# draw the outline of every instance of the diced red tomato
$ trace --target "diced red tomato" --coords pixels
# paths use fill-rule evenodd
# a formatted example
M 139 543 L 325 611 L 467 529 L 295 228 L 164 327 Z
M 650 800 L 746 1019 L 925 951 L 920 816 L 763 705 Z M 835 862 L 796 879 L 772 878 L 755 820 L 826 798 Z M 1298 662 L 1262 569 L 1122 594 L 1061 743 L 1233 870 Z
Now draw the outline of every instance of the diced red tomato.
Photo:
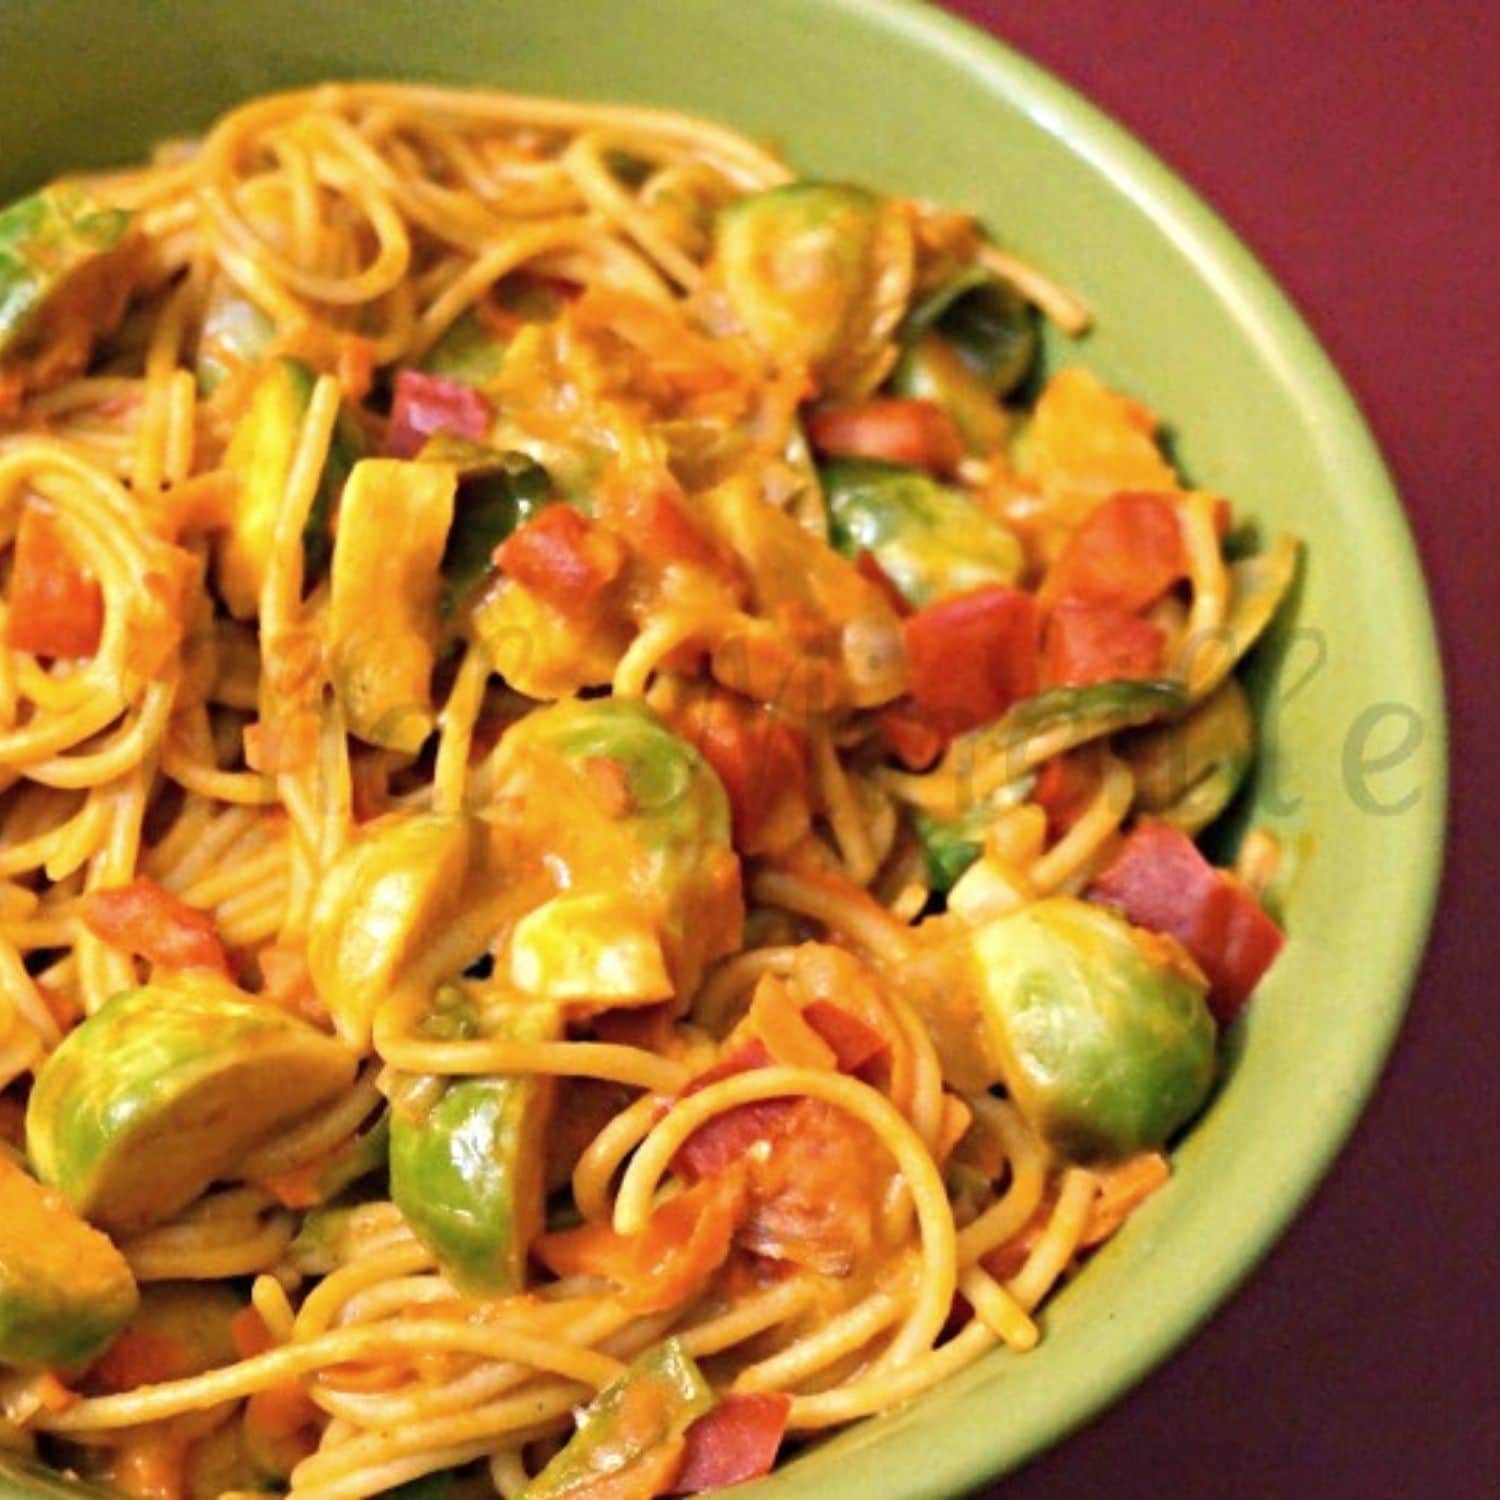
M 731 1393 L 723 1397 L 717 1406 L 687 1429 L 684 1460 L 673 1486 L 674 1493 L 694 1494 L 742 1483 L 770 1472 L 784 1435 L 791 1402 L 789 1397 L 778 1393 L 740 1395 Z
M 883 735 L 892 752 L 909 770 L 920 771 L 928 769 L 938 758 L 946 747 L 950 736 L 927 719 L 909 698 L 903 698 L 879 710 L 878 721 Z
M 1085 755 L 1061 755 L 1048 760 L 1040 768 L 1031 799 L 1043 809 L 1047 817 L 1048 836 L 1054 840 L 1063 836 L 1075 823 L 1098 789 L 1099 777 L 1092 757 Z
M 475 441 L 485 438 L 493 418 L 492 408 L 484 395 L 469 385 L 420 371 L 406 370 L 397 375 L 385 447 L 388 455 L 399 458 L 414 458 L 429 437 L 438 432 L 450 433 Z
M 844 1112 L 818 1098 L 801 1097 L 779 1126 L 767 1152 L 747 1158 L 751 1211 L 739 1234 L 739 1242 L 758 1255 L 802 1265 L 825 1275 L 842 1276 L 850 1274 L 873 1242 L 875 1214 L 889 1178 L 886 1160 L 867 1127 Z
M 533 593 L 564 614 L 575 614 L 590 607 L 622 571 L 625 559 L 623 546 L 614 534 L 594 524 L 564 504 L 549 505 L 512 534 L 494 550 L 494 563 Z
M 728 692 L 712 690 L 694 696 L 672 719 L 672 727 L 699 750 L 722 781 L 730 801 L 735 847 L 743 854 L 758 854 L 789 846 L 802 834 L 810 823 L 808 748 L 805 734 L 770 709 Z
M 105 942 L 148 959 L 151 963 L 167 969 L 211 969 L 227 975 L 231 968 L 212 914 L 188 905 L 149 879 L 138 878 L 127 886 L 91 892 L 83 898 L 82 917 L 89 929 Z
M 684 506 L 665 489 L 630 486 L 603 487 L 600 494 L 598 515 L 639 555 L 659 565 L 685 563 L 715 573 L 734 585 L 741 581 L 741 570 L 734 556 L 718 546 L 713 538 L 693 520 Z
M 874 1210 L 881 1198 L 883 1162 L 864 1125 L 817 1098 L 789 1097 L 748 1102 L 719 1114 L 695 1131 L 673 1157 L 673 1170 L 691 1182 L 744 1170 L 748 1183 L 748 1216 L 738 1231 L 738 1241 L 760 1256 L 807 1266 L 829 1275 L 846 1275 L 871 1242 Z M 809 1066 L 807 1059 L 778 1054 L 774 1043 L 752 1034 L 686 1087 L 685 1095 L 741 1072 L 783 1062 Z M 865 1024 L 851 1015 L 842 1035 L 867 1065 L 876 1059 Z M 810 1043 L 827 1049 L 828 1066 L 837 1060 L 838 1048 L 803 1011 L 801 1018 Z M 760 993 L 737 1035 L 755 1023 Z
M 1039 684 L 1038 613 L 1033 597 L 1001 586 L 989 586 L 935 603 L 915 613 L 902 623 L 913 704 L 927 721 L 951 735 L 998 718 L 1012 703 L 1036 693 Z
M 1150 677 L 1159 670 L 1165 639 L 1164 631 L 1152 623 L 1118 608 L 1067 602 L 1059 605 L 1050 615 L 1045 630 L 1045 678 L 1050 685 L 1081 686 L 1112 680 Z
M 89 657 L 97 650 L 103 626 L 103 596 L 96 579 L 72 556 L 52 515 L 28 503 L 21 512 L 13 557 L 5 633 L 6 643 L 13 648 L 45 656 L 66 657 Z
M 839 1070 L 853 1075 L 887 1050 L 888 1042 L 883 1035 L 843 1006 L 830 1001 L 813 1000 L 803 1008 L 802 1014 L 807 1023 L 816 1031 L 834 1052 Z
M 904 398 L 881 398 L 850 406 L 826 407 L 810 413 L 806 424 L 811 445 L 825 454 L 878 459 L 944 474 L 952 473 L 963 457 L 963 440 L 955 424 L 942 408 L 928 400 Z
M 1170 497 L 1148 492 L 1121 492 L 1095 508 L 1070 537 L 1044 581 L 1042 597 L 1051 604 L 1069 600 L 1136 613 L 1152 604 L 1187 573 L 1187 557 L 1175 505 Z
M 1133 924 L 1178 938 L 1211 981 L 1210 1005 L 1221 1024 L 1236 1016 L 1284 944 L 1284 935 L 1251 894 L 1231 873 L 1212 867 L 1186 834 L 1165 824 L 1145 821 L 1132 831 L 1109 866 L 1097 877 L 1088 897 L 1117 907 Z
M 133 1390 L 140 1386 L 164 1382 L 193 1373 L 192 1352 L 179 1337 L 143 1326 L 127 1327 L 120 1332 L 91 1368 L 90 1377 L 106 1392 L 121 1392 Z
M 862 548 L 856 557 L 855 564 L 857 571 L 880 590 L 896 615 L 902 619 L 912 613 L 912 607 L 874 555 L 869 549 Z

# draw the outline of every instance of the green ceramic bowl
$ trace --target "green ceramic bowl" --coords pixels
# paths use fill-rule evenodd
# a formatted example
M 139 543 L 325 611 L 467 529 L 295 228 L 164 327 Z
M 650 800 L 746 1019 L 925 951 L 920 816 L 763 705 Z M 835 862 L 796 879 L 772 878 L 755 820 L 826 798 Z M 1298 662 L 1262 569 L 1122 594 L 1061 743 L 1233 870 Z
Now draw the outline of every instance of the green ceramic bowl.
M 1178 457 L 1194 479 L 1234 496 L 1238 513 L 1306 539 L 1305 573 L 1295 607 L 1255 666 L 1266 744 L 1246 815 L 1286 838 L 1294 867 L 1284 897 L 1290 943 L 1230 1045 L 1230 1067 L 1219 1096 L 1178 1153 L 1176 1177 L 1046 1310 L 1044 1344 L 1024 1359 L 996 1354 L 908 1408 L 845 1433 L 757 1488 L 769 1496 L 950 1496 L 1000 1474 L 1091 1416 L 1182 1341 L 1258 1261 L 1309 1193 L 1351 1128 L 1397 1027 L 1428 924 L 1441 857 L 1446 737 L 1432 622 L 1411 540 L 1378 453 L 1347 391 L 1303 323 L 1248 252 L 1199 200 L 1126 134 L 1037 68 L 941 13 L 899 0 L 372 0 L 356 6 L 261 0 L 192 4 L 182 0 L 0 0 L 0 195 L 8 196 L 68 166 L 128 160 L 159 137 L 193 131 L 250 93 L 339 76 L 398 76 L 667 104 L 715 116 L 782 145 L 796 165 L 976 209 L 1007 243 L 1080 291 L 1096 313 L 1096 331 L 1074 349 L 1053 342 L 1049 357 L 1082 360 L 1168 416 Z

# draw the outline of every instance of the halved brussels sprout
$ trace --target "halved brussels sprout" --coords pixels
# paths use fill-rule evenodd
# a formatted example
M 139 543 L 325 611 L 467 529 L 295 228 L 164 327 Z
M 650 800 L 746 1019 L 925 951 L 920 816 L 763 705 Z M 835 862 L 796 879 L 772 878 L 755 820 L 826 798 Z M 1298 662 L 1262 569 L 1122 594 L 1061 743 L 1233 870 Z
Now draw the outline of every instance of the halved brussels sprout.
M 85 365 L 95 337 L 118 323 L 128 296 L 135 263 L 131 214 L 107 206 L 79 186 L 59 182 L 0 209 L 0 385 L 16 378 L 23 389 L 40 388 L 70 376 Z
M 436 1102 L 417 1115 L 393 1108 L 390 1157 L 392 1198 L 419 1239 L 436 1255 L 443 1270 L 459 1290 L 474 1295 L 510 1294 L 525 1288 L 528 1247 L 540 1228 L 543 1210 L 544 1141 L 555 1093 L 555 1079 L 540 1075 L 451 1079 Z M 562 1032 L 562 1013 L 552 1004 L 508 1003 L 498 1009 L 490 1035 L 511 1042 L 555 1041 Z
M 330 1013 L 339 1036 L 353 1049 L 368 1049 L 374 1012 L 395 986 L 402 968 L 420 948 L 458 915 L 469 898 L 465 882 L 480 846 L 471 819 L 433 814 L 396 814 L 373 822 L 335 861 L 320 886 L 309 925 L 307 961 L 317 992 Z
M 1081 1161 L 1123 1157 L 1162 1145 L 1201 1108 L 1213 1080 L 1216 1028 L 1206 1003 L 1207 983 L 1183 950 L 1170 940 L 1134 927 L 1108 908 L 1067 897 L 1052 897 L 985 924 L 971 939 L 979 969 L 986 1042 L 997 1082 L 1002 1080 L 1029 1123 L 1064 1158 Z
M 232 616 L 251 620 L 258 614 L 260 594 L 273 544 L 276 521 L 316 379 L 315 371 L 298 360 L 285 357 L 273 359 L 257 383 L 248 410 L 234 430 L 224 461 L 241 482 L 230 527 L 216 540 L 215 567 L 219 591 Z M 302 531 L 305 584 L 326 565 L 330 550 L 330 522 L 335 506 L 363 446 L 363 435 L 346 413 L 342 413 L 333 434 L 318 487 Z
M 595 1492 L 608 1483 L 610 1494 L 660 1494 L 656 1481 L 670 1481 L 671 1473 L 658 1474 L 636 1488 L 630 1485 L 632 1470 L 650 1463 L 653 1453 L 681 1438 L 691 1424 L 714 1406 L 714 1393 L 691 1358 L 674 1338 L 649 1348 L 578 1414 L 576 1434 L 521 1493 L 523 1500 L 557 1500 L 570 1495 Z
M 457 473 L 451 464 L 367 458 L 355 465 L 344 492 L 334 550 L 327 630 L 331 680 L 347 715 L 350 731 L 371 744 L 407 752 L 417 751 L 434 728 L 430 682 L 440 624 L 441 565 L 454 511 Z
M 1013 423 L 987 384 L 943 337 L 930 333 L 904 352 L 888 383 L 898 395 L 932 401 L 949 415 L 963 438 L 965 448 L 972 454 L 990 454 L 1005 448 Z
M 1172 716 L 1187 704 L 1187 693 L 1181 682 L 1165 679 L 1123 679 L 1077 687 L 1050 688 L 1016 704 L 998 720 L 955 738 L 943 763 L 962 780 L 977 772 L 984 786 L 998 788 L 1035 769 L 1042 761 L 1097 739 Z M 968 800 L 949 812 L 961 811 L 969 805 Z
M 45 1188 L 4 1155 L 0 1159 L 0 1364 L 23 1368 L 66 1368 L 83 1363 L 97 1355 L 136 1311 L 139 1298 L 129 1266 L 107 1237 L 78 1218 L 55 1189 Z
M 131 1233 L 172 1216 L 277 1131 L 344 1090 L 354 1078 L 355 1058 L 345 1047 L 294 1018 L 222 982 L 184 976 L 118 994 L 65 1038 L 37 1075 L 26 1114 L 28 1151 L 43 1181 L 59 1188 L 76 1211 L 113 1233 Z
M 675 994 L 691 993 L 706 963 L 737 946 L 741 913 L 737 862 L 731 848 L 728 801 L 723 787 L 696 749 L 670 731 L 650 709 L 632 700 L 567 701 L 533 713 L 508 730 L 494 756 L 493 804 L 499 828 L 498 859 L 510 870 L 518 912 L 537 912 L 542 924 L 529 938 L 518 928 L 511 956 L 512 980 L 523 979 L 530 994 L 570 1002 L 585 1000 L 587 991 L 614 1004 L 661 999 L 657 970 L 648 966 L 637 971 L 650 980 L 646 992 L 623 997 L 612 946 L 626 938 L 661 948 Z M 610 942 L 596 942 L 574 929 L 577 952 L 553 965 L 546 961 L 554 925 L 542 904 L 557 896 L 573 903 L 564 913 L 605 923 Z M 579 960 L 591 953 L 596 963 L 587 973 Z M 603 905 L 579 901 L 592 897 L 608 898 Z
M 1215 820 L 1231 802 L 1253 761 L 1255 750 L 1255 722 L 1243 689 L 1235 678 L 1229 677 L 1217 691 L 1176 722 L 1140 731 L 1124 739 L 1119 750 L 1134 772 L 1136 805 L 1152 816 L 1194 834 Z
M 1194 703 L 1215 692 L 1269 626 L 1295 581 L 1301 544 L 1295 537 L 1283 534 L 1263 553 L 1240 559 L 1229 566 L 1230 602 L 1223 625 L 1206 640 L 1185 642 L 1183 667 Z
M 826 463 L 820 471 L 835 547 L 853 560 L 867 550 L 905 598 L 917 607 L 989 584 L 1013 585 L 1023 569 L 1022 547 L 1007 528 L 958 491 L 945 487 L 920 470 L 872 459 L 845 459 Z
M 419 366 L 423 372 L 474 386 L 484 386 L 497 374 L 504 359 L 506 344 L 486 322 L 476 309 L 471 308 L 457 319 L 428 351 Z
M 492 570 L 493 550 L 520 525 L 529 520 L 552 499 L 552 485 L 546 470 L 522 453 L 499 451 L 452 434 L 439 432 L 428 439 L 418 456 L 419 461 L 451 464 L 459 475 L 454 517 L 442 558 L 443 591 L 440 610 L 447 617 L 463 605 L 476 587 Z
M 902 329 L 903 340 L 915 345 L 931 333 L 939 334 L 983 384 L 988 391 L 999 397 L 1009 393 L 1024 380 L 1034 362 L 1039 344 L 1039 313 L 1012 287 L 978 266 L 957 274 L 911 310 Z
M 912 281 L 913 244 L 910 226 L 897 203 L 854 186 L 803 181 L 773 188 L 738 200 L 718 214 L 713 272 L 739 320 L 754 340 L 779 359 L 804 364 L 814 373 L 824 394 L 852 396 L 867 393 L 884 377 L 894 353 L 888 343 L 905 311 Z

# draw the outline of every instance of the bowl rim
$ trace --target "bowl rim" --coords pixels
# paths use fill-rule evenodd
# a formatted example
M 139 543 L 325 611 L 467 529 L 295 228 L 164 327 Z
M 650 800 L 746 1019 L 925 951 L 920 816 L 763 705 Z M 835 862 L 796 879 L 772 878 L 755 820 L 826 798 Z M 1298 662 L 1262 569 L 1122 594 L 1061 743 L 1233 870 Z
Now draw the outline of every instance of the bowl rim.
M 922 1493 L 937 1496 L 966 1492 L 1017 1468 L 1094 1418 L 1178 1349 L 1235 1292 L 1283 1235 L 1345 1147 L 1382 1072 L 1409 1003 L 1430 932 L 1443 872 L 1449 796 L 1449 730 L 1435 617 L 1413 533 L 1372 431 L 1351 391 L 1296 306 L 1229 224 L 1134 134 L 1065 82 L 980 26 L 924 0 L 821 0 L 856 23 L 884 28 L 895 42 L 937 54 L 1004 96 L 1037 126 L 1106 177 L 1155 223 L 1226 307 L 1238 326 L 1301 406 L 1322 415 L 1312 438 L 1324 462 L 1349 476 L 1360 494 L 1365 566 L 1382 569 L 1391 617 L 1406 629 L 1406 691 L 1433 734 L 1433 785 L 1398 832 L 1407 901 L 1390 913 L 1391 940 L 1402 961 L 1361 986 L 1366 1020 L 1347 1090 L 1293 1173 L 1270 1184 L 1258 1217 L 1226 1264 L 1164 1302 L 1150 1336 L 1105 1356 L 1058 1420 L 1057 1409 L 1014 1425 L 947 1422 L 941 1443 L 925 1444 Z M 892 1445 L 913 1442 L 903 1433 Z
M 943 1422 L 940 1442 L 910 1430 L 877 1441 L 896 1475 L 921 1444 L 922 1495 L 951 1495 L 975 1489 L 1024 1463 L 1091 1420 L 1180 1347 L 1260 1263 L 1310 1197 L 1348 1140 L 1380 1075 L 1405 1013 L 1435 911 L 1443 863 L 1448 801 L 1448 727 L 1435 623 L 1414 540 L 1389 473 L 1359 406 L 1300 313 L 1264 267 L 1217 213 L 1135 136 L 1072 87 L 979 26 L 923 0 L 807 0 L 843 17 L 851 27 L 884 32 L 895 47 L 917 48 L 980 81 L 1112 184 L 1149 217 L 1222 304 L 1284 388 L 1322 418 L 1310 436 L 1321 458 L 1359 490 L 1366 566 L 1383 570 L 1390 616 L 1407 630 L 1403 658 L 1410 700 L 1429 724 L 1433 743 L 1432 790 L 1392 834 L 1402 860 L 1404 902 L 1388 914 L 1387 942 L 1401 960 L 1363 983 L 1365 1017 L 1344 1091 L 1290 1173 L 1268 1184 L 1265 1199 L 1232 1252 L 1204 1276 L 1161 1299 L 1160 1315 L 1146 1336 L 1104 1352 L 1088 1379 L 1066 1387 L 1066 1399 L 1015 1422 Z M 15 1488 L 0 1460 L 0 1495 L 47 1494 L 47 1489 Z M 959 1402 L 965 1415 L 987 1396 L 988 1383 Z

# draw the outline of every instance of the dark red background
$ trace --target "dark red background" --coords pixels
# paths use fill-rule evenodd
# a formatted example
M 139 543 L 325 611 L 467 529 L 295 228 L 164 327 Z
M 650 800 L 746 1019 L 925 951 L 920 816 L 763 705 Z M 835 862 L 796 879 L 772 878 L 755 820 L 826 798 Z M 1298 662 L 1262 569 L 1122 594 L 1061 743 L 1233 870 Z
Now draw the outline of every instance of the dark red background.
M 950 6 L 1056 72 L 1142 138 L 1230 221 L 1299 304 L 1361 401 L 1395 474 L 1424 559 L 1442 636 L 1454 737 L 1448 869 L 1438 919 L 1411 1013 L 1382 1083 L 1355 1137 L 1309 1208 L 1240 1294 L 1175 1359 L 1096 1423 L 1004 1484 L 1005 1500 L 1066 1497 L 1465 1497 L 1495 1494 L 1500 1483 L 1500 1197 L 1494 1163 L 1500 1144 L 1500 977 L 1481 963 L 1497 950 L 1500 663 L 1500 526 L 1500 2 L 1481 0 L 950 0 Z

